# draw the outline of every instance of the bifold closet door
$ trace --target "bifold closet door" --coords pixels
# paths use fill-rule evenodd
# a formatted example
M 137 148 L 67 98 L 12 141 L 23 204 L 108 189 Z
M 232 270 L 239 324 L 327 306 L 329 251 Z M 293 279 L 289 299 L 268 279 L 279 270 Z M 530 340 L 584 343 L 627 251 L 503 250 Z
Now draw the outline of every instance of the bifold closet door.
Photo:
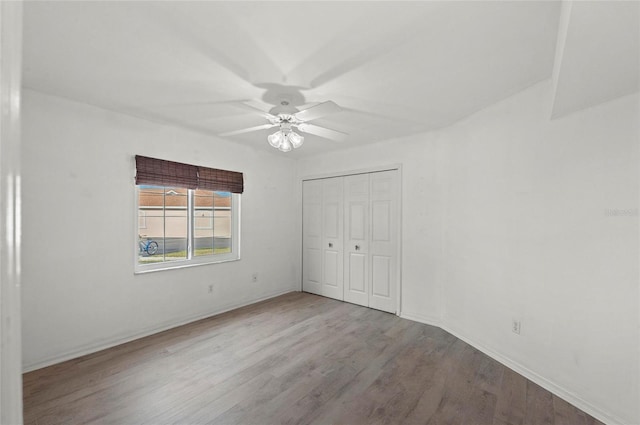
M 322 246 L 323 242 L 322 229 L 322 182 L 318 180 L 303 181 L 303 290 L 315 294 L 322 295 Z
M 343 289 L 343 177 L 321 179 L 322 187 L 322 232 L 323 236 L 322 241 L 322 276 L 321 295 L 341 300 L 344 300 Z
M 390 171 L 378 172 L 370 174 L 370 240 L 369 244 L 370 274 L 369 278 L 371 287 L 369 297 L 369 307 L 389 312 L 396 312 L 397 302 L 398 256 L 399 222 L 399 179 L 397 170 Z
M 389 312 L 396 312 L 397 301 L 399 217 L 399 179 L 397 170 L 385 171 L 307 181 L 303 181 L 303 290 L 309 292 Z
M 344 260 L 344 300 L 358 305 L 369 306 L 369 195 L 369 174 L 361 174 L 344 177 L 345 204 L 344 208 L 345 214 L 344 231 L 345 235 Z
M 333 298 L 343 300 L 343 177 L 303 181 L 303 291 Z

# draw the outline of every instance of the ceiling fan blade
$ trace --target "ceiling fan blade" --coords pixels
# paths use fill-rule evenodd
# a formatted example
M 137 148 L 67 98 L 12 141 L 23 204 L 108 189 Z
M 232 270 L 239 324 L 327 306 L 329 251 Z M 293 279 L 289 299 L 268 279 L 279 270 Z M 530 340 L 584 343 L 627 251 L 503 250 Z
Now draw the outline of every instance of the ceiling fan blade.
M 337 104 L 332 101 L 326 101 L 307 109 L 298 112 L 294 114 L 294 117 L 301 121 L 309 121 L 334 113 L 339 112 L 342 110 Z
M 279 124 L 263 124 L 265 125 L 261 125 L 243 129 L 219 134 L 219 136 L 223 137 L 236 135 L 251 132 L 260 130 L 267 129 L 277 126 Z
M 336 141 L 343 141 L 347 139 L 348 134 L 334 130 L 307 123 L 302 123 L 297 125 L 297 128 L 302 132 L 311 134 L 319 136 L 328 139 Z

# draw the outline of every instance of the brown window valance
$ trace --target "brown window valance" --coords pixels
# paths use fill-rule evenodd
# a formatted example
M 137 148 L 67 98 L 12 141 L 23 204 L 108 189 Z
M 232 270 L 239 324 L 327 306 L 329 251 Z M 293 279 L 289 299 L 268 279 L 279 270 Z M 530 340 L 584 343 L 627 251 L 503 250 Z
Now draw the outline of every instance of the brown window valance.
M 198 184 L 197 167 L 191 165 L 170 161 L 157 159 L 136 155 L 136 185 L 150 185 L 174 187 L 178 187 L 192 189 L 196 189 Z
M 238 172 L 233 172 L 224 170 L 202 167 L 198 167 L 198 189 L 204 189 L 214 191 L 225 191 L 235 193 L 243 193 L 243 174 Z
M 216 169 L 135 155 L 136 165 L 136 185 L 151 185 L 222 191 L 237 193 L 243 193 L 243 173 Z

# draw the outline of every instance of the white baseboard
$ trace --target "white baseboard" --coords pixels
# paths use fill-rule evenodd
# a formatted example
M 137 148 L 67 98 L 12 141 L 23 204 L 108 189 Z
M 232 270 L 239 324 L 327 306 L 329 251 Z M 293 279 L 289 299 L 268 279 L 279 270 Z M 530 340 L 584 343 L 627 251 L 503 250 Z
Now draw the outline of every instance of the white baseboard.
M 412 313 L 403 312 L 398 316 L 405 319 L 432 326 L 441 327 L 441 323 L 440 319 L 436 317 L 432 317 L 424 316 L 418 314 Z
M 460 332 L 450 327 L 443 324 L 441 328 L 502 364 L 508 367 L 533 382 L 588 414 L 608 425 L 631 425 L 615 415 L 601 410 L 579 396 L 548 379 L 542 376 L 513 360 L 500 354 L 464 335 Z
M 83 346 L 77 348 L 31 364 L 23 365 L 23 373 L 29 372 L 66 361 L 106 349 L 161 332 L 193 322 L 214 316 L 242 307 L 292 292 L 297 292 L 297 289 L 289 288 L 291 289 L 277 291 L 255 299 L 248 299 L 222 307 L 210 312 L 202 313 L 196 315 L 167 322 L 130 335 L 123 336 L 104 341 L 96 342 Z

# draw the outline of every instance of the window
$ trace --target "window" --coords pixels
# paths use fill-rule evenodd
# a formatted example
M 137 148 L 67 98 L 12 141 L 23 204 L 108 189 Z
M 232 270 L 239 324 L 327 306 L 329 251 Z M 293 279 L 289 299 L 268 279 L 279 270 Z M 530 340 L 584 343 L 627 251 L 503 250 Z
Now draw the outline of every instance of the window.
M 210 169 L 136 156 L 136 192 L 138 221 L 136 255 L 136 272 L 143 272 L 227 261 L 239 259 L 239 213 L 240 193 L 243 189 L 242 174 L 220 170 Z M 226 173 L 232 173 L 231 177 L 237 180 L 239 174 L 240 183 L 235 185 L 229 183 L 229 177 Z M 183 177 L 192 172 L 188 167 L 195 167 L 195 179 Z M 216 175 L 226 177 L 222 183 L 216 179 Z M 172 174 L 181 174 L 181 179 L 172 179 Z M 153 173 L 147 171 L 155 166 Z M 165 184 L 146 184 L 152 182 Z

